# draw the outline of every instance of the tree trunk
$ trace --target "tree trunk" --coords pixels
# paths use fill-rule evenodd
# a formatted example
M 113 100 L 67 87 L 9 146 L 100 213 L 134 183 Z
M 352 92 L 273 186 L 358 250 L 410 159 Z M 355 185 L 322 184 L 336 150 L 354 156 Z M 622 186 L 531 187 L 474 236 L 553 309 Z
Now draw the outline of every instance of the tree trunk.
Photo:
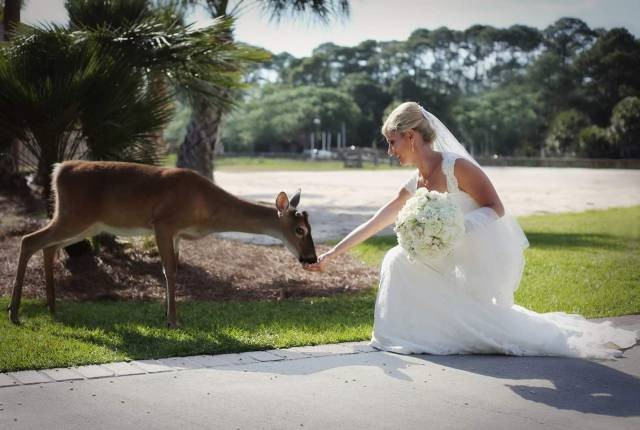
M 183 167 L 193 169 L 213 182 L 213 156 L 218 141 L 221 128 L 222 111 L 218 108 L 207 107 L 203 108 L 193 110 L 185 138 L 179 150 L 177 162 L 177 167 Z
M 53 164 L 56 162 L 55 159 L 43 156 L 39 160 L 35 178 L 34 179 L 34 183 L 42 188 L 42 193 L 41 197 L 46 208 L 47 216 L 50 220 L 53 216 L 54 212 L 54 204 L 52 192 L 53 188 L 52 187 L 51 175 L 53 170 Z
M 22 0 L 5 0 L 4 3 L 5 4 L 3 13 L 2 32 L 0 35 L 0 40 L 8 41 L 10 38 L 10 32 L 14 26 L 20 22 L 20 13 L 22 5 Z M 13 141 L 10 145 L 8 151 L 8 156 L 12 159 L 12 163 L 0 163 L 0 176 L 8 176 L 17 173 L 19 167 L 18 163 L 19 149 L 19 142 Z
M 214 167 L 214 156 L 222 150 L 219 140 L 224 110 L 218 107 L 201 106 L 194 106 L 184 140 L 179 149 L 177 161 L 177 167 L 191 168 L 215 183 L 213 173 Z M 228 0 L 207 0 L 207 4 L 211 13 L 212 18 L 227 16 Z M 229 92 L 224 89 L 220 89 L 222 97 L 230 97 Z M 230 42 L 233 37 L 231 31 L 227 36 Z
M 166 98 L 168 102 L 165 106 L 171 109 L 171 111 L 175 111 L 173 101 L 167 97 L 169 91 L 167 82 L 162 74 L 154 74 L 151 79 L 151 83 L 150 88 L 152 92 Z M 153 134 L 152 140 L 154 140 L 158 153 L 165 155 L 167 151 L 167 143 L 164 137 L 164 129 L 162 129 Z
M 20 22 L 20 13 L 23 1 L 21 0 L 5 0 L 4 3 L 3 21 L 4 33 L 4 40 L 9 40 L 11 31 L 13 26 Z

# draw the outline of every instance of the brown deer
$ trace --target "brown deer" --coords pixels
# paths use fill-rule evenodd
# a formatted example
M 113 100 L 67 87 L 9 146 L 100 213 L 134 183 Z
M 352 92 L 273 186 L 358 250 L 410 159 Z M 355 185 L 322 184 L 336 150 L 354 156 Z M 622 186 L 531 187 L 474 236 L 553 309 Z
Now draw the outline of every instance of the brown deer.
M 237 198 L 191 170 L 118 162 L 67 161 L 55 166 L 52 177 L 52 183 L 55 199 L 55 213 L 49 224 L 43 228 L 22 238 L 20 253 L 9 312 L 12 323 L 19 324 L 19 308 L 25 271 L 29 259 L 36 251 L 43 250 L 47 303 L 50 312 L 55 315 L 55 292 L 53 274 L 53 264 L 56 250 L 102 232 L 129 236 L 154 233 L 166 281 L 166 298 L 168 327 L 176 327 L 175 281 L 180 239 L 194 240 L 214 232 L 234 231 L 269 235 L 281 240 L 301 263 L 313 262 L 317 259 L 306 212 L 298 212 L 296 208 L 300 199 L 300 189 L 290 200 L 284 191 L 276 196 L 275 207 L 254 203 Z

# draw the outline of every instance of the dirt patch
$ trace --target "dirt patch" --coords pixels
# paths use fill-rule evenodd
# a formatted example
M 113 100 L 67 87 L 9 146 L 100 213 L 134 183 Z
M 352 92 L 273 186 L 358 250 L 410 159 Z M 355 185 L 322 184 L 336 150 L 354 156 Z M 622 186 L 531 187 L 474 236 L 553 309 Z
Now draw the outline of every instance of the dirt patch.
M 377 277 L 377 269 L 369 267 L 349 255 L 333 265 L 330 273 L 312 273 L 304 271 L 296 260 L 283 246 L 257 245 L 224 239 L 212 235 L 197 241 L 181 241 L 177 281 L 177 299 L 214 300 L 252 300 L 267 299 L 276 300 L 293 297 L 328 296 L 340 293 L 361 291 L 375 284 Z M 105 299 L 119 300 L 142 299 L 163 299 L 165 292 L 162 268 L 153 241 L 137 238 L 91 255 L 70 259 L 63 250 L 58 251 L 54 270 L 57 298 L 88 300 Z M 21 237 L 46 224 L 41 204 L 31 197 L 28 188 L 5 182 L 0 187 L 0 295 L 10 295 L 18 257 Z M 38 252 L 28 264 L 22 296 L 45 298 L 42 255 Z M 328 246 L 318 245 L 317 254 L 327 251 Z

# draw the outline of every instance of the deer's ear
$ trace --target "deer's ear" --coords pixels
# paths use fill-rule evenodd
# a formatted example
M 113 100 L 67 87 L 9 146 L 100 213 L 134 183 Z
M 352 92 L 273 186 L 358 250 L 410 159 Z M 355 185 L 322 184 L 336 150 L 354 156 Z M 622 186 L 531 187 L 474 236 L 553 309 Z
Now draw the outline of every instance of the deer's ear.
M 290 206 L 294 209 L 296 209 L 300 201 L 301 191 L 301 189 L 298 189 L 295 194 L 291 199 L 290 202 Z
M 276 207 L 278 211 L 278 216 L 282 216 L 289 206 L 289 200 L 285 192 L 280 192 L 276 198 Z

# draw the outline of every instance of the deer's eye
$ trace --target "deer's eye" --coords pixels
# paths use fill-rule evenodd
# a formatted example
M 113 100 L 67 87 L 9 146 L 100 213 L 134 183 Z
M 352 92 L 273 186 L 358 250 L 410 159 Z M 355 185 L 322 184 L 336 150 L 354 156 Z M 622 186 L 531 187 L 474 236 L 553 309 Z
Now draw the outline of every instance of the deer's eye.
M 297 227 L 295 231 L 296 233 L 300 235 L 304 235 L 304 229 L 300 227 Z

